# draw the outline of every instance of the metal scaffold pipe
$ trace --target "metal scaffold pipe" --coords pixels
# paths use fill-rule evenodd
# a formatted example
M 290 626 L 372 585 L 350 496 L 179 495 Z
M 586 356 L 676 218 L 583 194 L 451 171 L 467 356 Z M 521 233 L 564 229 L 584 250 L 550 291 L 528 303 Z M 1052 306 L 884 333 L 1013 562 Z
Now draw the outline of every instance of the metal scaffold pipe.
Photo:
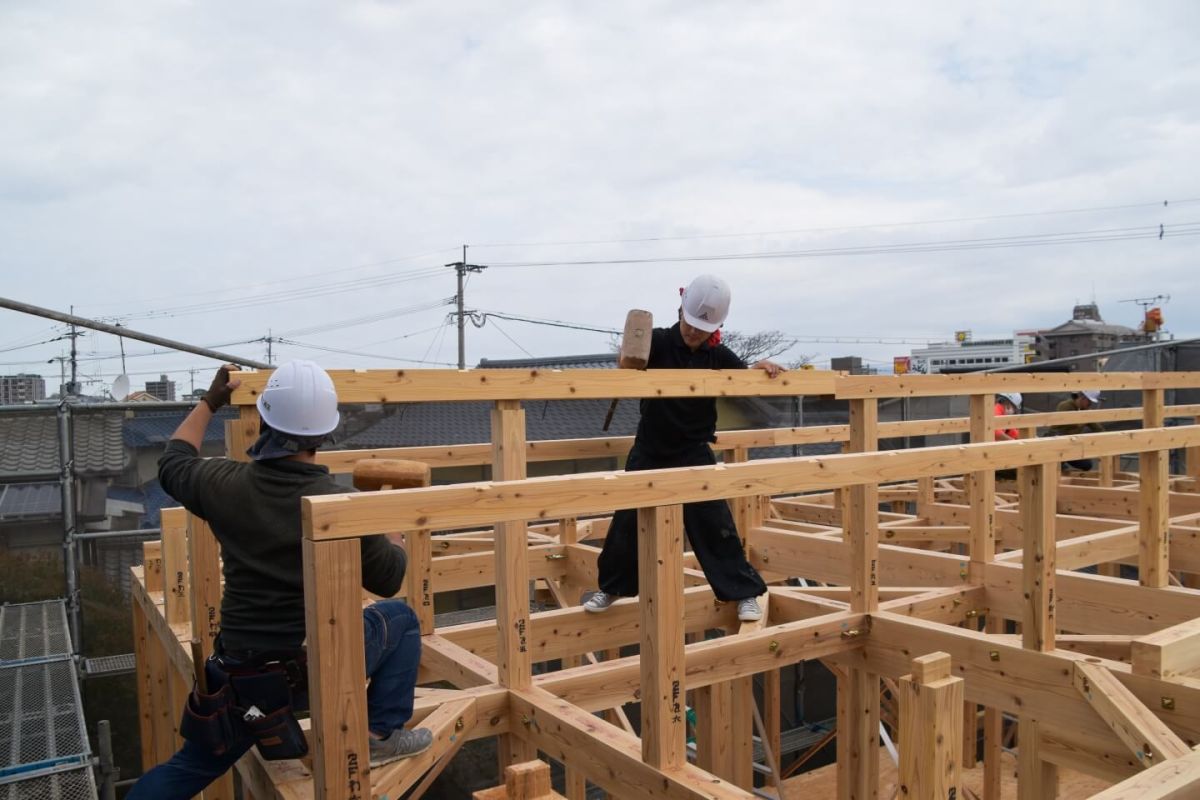
M 117 326 L 16 301 L 8 298 L 0 297 L 0 307 L 94 330 L 109 333 L 116 336 L 129 338 L 229 363 L 261 369 L 273 369 L 272 365 L 251 359 L 140 332 L 121 326 Z

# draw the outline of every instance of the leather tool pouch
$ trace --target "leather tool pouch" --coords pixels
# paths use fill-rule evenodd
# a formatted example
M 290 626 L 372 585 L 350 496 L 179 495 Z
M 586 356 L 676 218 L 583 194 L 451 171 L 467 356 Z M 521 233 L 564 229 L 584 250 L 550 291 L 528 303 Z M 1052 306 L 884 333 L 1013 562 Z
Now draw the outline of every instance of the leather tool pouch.
M 298 758 L 308 754 L 307 740 L 295 716 L 292 701 L 288 675 L 285 671 L 270 669 L 255 674 L 231 675 L 230 681 L 238 701 L 236 712 L 240 723 L 249 735 L 253 737 L 260 753 L 266 761 Z

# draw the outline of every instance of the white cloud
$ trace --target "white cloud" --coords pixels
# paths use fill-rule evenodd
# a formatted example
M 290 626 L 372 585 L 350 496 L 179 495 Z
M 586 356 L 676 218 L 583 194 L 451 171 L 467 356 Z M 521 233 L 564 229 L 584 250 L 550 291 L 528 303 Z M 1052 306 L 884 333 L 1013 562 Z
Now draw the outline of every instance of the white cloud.
M 1195 4 L 1061 4 L 849 6 L 836 3 L 399 4 L 85 4 L 7 4 L 0 16 L 0 257 L 7 295 L 53 307 L 110 316 L 210 299 L 197 293 L 229 288 L 230 297 L 321 282 L 443 264 L 467 243 L 631 239 L 845 226 L 845 230 L 603 245 L 471 249 L 472 261 L 573 260 L 846 247 L 1184 223 L 1200 220 L 1200 204 L 927 225 L 862 228 L 869 225 L 1200 198 L 1194 146 L 1200 132 L 1200 65 L 1194 46 L 1200 15 Z M 1132 323 L 1137 309 L 1118 300 L 1169 292 L 1168 327 L 1196 333 L 1194 239 L 834 258 L 490 270 L 472 280 L 467 301 L 475 307 L 618 327 L 626 307 L 643 306 L 669 318 L 676 288 L 701 268 L 726 274 L 736 289 L 732 326 L 827 335 L 939 335 L 964 327 L 991 334 L 1060 322 L 1076 300 L 1096 296 L 1109 319 Z M 305 302 L 129 324 L 207 345 L 449 296 L 454 285 L 448 269 L 442 277 Z M 537 355 L 606 349 L 604 337 L 507 323 L 503 330 Z M 310 338 L 325 345 L 352 349 L 441 322 L 442 310 Z M 470 333 L 469 359 L 519 355 L 508 339 L 487 327 Z M 388 351 L 414 359 L 438 354 L 431 332 L 387 345 Z M 37 320 L 5 315 L 0 345 L 44 326 Z M 825 356 L 856 352 L 886 361 L 899 348 L 821 345 Z M 438 249 L 419 261 L 344 272 L 347 268 Z M 55 345 L 1 356 L 32 360 L 57 354 Z M 149 369 L 200 362 L 172 355 L 145 362 Z M 327 365 L 368 366 L 366 359 L 321 355 Z M 439 360 L 454 360 L 449 336 Z

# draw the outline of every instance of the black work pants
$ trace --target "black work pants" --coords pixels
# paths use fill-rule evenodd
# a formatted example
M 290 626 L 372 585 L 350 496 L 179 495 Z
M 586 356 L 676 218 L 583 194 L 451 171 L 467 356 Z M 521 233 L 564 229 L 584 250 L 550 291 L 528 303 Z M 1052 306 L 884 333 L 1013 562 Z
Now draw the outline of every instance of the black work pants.
M 766 592 L 766 585 L 747 560 L 727 500 L 713 500 L 683 505 L 683 520 L 686 535 L 718 600 L 735 601 L 760 595 Z M 638 569 L 637 510 L 620 510 L 614 514 L 598 563 L 600 590 L 619 596 L 636 596 L 639 590 Z M 679 454 L 661 455 L 647 451 L 636 441 L 627 458 L 626 471 L 635 471 L 716 464 L 715 456 L 708 444 L 700 443 Z

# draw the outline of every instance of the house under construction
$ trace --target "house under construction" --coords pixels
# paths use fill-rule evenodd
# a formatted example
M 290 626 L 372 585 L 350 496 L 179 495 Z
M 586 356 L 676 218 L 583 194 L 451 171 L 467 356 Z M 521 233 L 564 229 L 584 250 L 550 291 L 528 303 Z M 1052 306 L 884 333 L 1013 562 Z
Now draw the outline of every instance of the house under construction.
M 770 380 L 760 371 L 475 370 L 332 371 L 342 403 L 491 401 L 491 441 L 468 445 L 321 452 L 318 459 L 336 473 L 350 473 L 361 459 L 401 459 L 436 466 L 491 465 L 491 481 L 306 498 L 304 552 L 311 707 L 309 760 L 266 762 L 252 750 L 236 767 L 245 792 L 257 800 L 418 797 L 469 740 L 496 736 L 506 776 L 478 798 L 581 798 L 598 788 L 615 798 L 1011 798 L 1200 798 L 1200 645 L 1200 592 L 1190 587 L 1200 570 L 1200 405 L 1173 405 L 1174 390 L 1200 389 L 1200 373 L 1009 374 L 878 377 L 801 370 Z M 832 397 L 849 402 L 849 425 L 719 432 L 717 466 L 527 478 L 528 462 L 622 455 L 631 438 L 526 441 L 524 401 L 668 397 Z M 134 569 L 134 615 L 144 766 L 153 766 L 177 748 L 179 712 L 193 676 L 192 639 L 207 656 L 218 628 L 222 587 L 218 545 L 202 519 L 164 511 L 161 542 L 148 544 L 145 566 Z M 424 637 L 415 722 L 434 731 L 434 746 L 420 756 L 373 769 L 368 766 L 363 643 L 359 538 L 380 533 L 402 536 L 410 563 L 402 595 L 417 613 Z M 717 497 L 730 501 L 750 559 L 770 585 L 762 622 L 738 622 L 733 604 L 718 603 L 684 542 L 680 505 Z M 780 669 L 819 659 L 837 675 L 836 765 L 788 778 L 780 768 Z M 596 558 L 612 512 L 639 508 L 640 598 L 618 602 L 601 617 L 584 613 L 578 600 L 597 583 Z M 994 393 L 1056 394 L 1084 389 L 1140 394 L 1140 407 L 1005 417 L 1023 439 L 995 442 Z M 439 593 L 495 586 L 496 620 L 435 627 L 432 598 Z M 969 416 L 882 423 L 881 399 L 966 396 Z M 260 427 L 254 404 L 267 373 L 245 372 L 226 438 L 230 458 L 240 458 Z M 841 442 L 842 454 L 750 460 L 751 447 Z M 1124 431 L 1037 439 L 1039 427 L 1084 421 L 1129 423 Z M 880 439 L 965 434 L 965 444 L 879 451 Z M 232 775 L 206 790 L 205 798 L 233 798 Z M 559 607 L 531 612 L 531 584 Z M 1062 474 L 1062 461 L 1093 459 L 1091 472 Z M 551 788 L 548 763 L 562 764 L 565 780 Z M 1169 472 L 1170 452 L 1183 450 L 1185 469 Z M 637 725 L 621 710 L 637 703 Z

